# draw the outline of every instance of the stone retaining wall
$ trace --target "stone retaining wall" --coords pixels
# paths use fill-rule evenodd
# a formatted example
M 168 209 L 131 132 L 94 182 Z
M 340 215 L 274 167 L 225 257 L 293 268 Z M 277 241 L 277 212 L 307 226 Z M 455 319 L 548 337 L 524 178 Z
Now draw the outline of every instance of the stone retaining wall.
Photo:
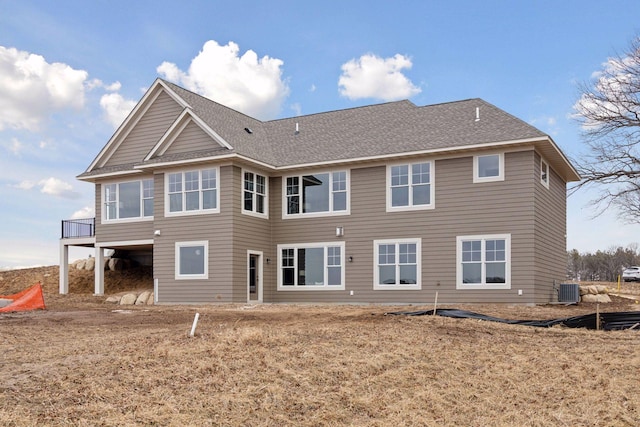
M 581 299 L 581 302 L 610 303 L 609 291 L 607 287 L 602 285 L 580 285 L 579 287 Z

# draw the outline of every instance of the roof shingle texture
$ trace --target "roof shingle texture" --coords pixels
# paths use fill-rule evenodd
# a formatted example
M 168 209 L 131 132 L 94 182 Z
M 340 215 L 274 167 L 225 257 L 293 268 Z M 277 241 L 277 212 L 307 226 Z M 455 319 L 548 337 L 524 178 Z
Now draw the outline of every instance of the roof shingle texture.
M 160 156 L 139 164 L 147 164 L 195 159 L 234 153 L 278 167 L 338 161 L 453 148 L 532 138 L 542 138 L 547 135 L 521 120 L 480 99 L 474 99 L 419 107 L 407 100 L 269 121 L 261 121 L 243 114 L 168 82 L 162 82 L 187 102 L 196 115 L 233 147 L 231 150 L 218 146 L 206 151 Z M 107 171 L 103 169 L 83 174 L 88 175 Z M 476 108 L 479 113 L 480 120 L 476 120 Z

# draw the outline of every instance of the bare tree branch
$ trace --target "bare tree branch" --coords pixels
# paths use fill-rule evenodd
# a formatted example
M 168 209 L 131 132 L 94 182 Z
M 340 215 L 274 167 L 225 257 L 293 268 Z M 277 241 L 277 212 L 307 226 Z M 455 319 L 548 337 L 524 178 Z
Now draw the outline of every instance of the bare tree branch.
M 632 41 L 628 50 L 624 53 L 608 60 L 592 82 L 580 85 L 581 96 L 574 106 L 576 113 L 574 117 L 582 124 L 584 142 L 587 148 L 587 153 L 574 161 L 583 180 L 569 189 L 569 195 L 582 188 L 593 186 L 600 190 L 599 196 L 593 201 L 597 207 L 596 215 L 600 214 L 611 207 L 616 207 L 623 219 L 630 222 L 640 222 L 640 36 Z

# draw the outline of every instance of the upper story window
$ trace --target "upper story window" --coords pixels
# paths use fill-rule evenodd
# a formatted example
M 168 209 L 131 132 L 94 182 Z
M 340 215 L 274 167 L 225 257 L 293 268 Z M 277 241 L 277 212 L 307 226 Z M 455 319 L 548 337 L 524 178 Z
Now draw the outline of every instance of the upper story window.
M 248 214 L 254 214 L 266 217 L 268 216 L 268 178 L 262 175 L 247 171 L 243 171 L 243 189 L 242 212 Z
M 153 217 L 153 206 L 154 190 L 153 179 L 140 180 L 108 184 L 103 185 L 103 220 L 107 221 L 118 220 L 133 220 Z
M 409 164 L 391 165 L 387 167 L 387 211 L 400 210 L 429 209 L 434 207 L 433 198 L 433 161 L 424 162 Z
M 208 168 L 210 169 L 194 170 L 166 174 L 166 183 L 165 212 L 169 215 L 174 215 L 196 213 L 214 213 L 219 212 L 218 168 Z
M 499 154 L 480 155 L 474 156 L 473 171 L 473 182 L 477 183 L 481 182 L 504 181 L 504 153 L 497 153 Z
M 284 186 L 283 211 L 285 216 L 308 215 L 349 214 L 349 171 L 328 172 L 286 177 L 283 182 Z
M 549 188 L 549 166 L 547 162 L 545 160 L 541 159 L 540 163 L 541 167 L 540 172 L 540 180 L 543 185 L 548 188 Z
M 510 289 L 510 278 L 511 264 L 510 260 L 511 246 L 511 238 L 510 234 L 498 235 L 460 236 L 457 239 L 457 289 Z

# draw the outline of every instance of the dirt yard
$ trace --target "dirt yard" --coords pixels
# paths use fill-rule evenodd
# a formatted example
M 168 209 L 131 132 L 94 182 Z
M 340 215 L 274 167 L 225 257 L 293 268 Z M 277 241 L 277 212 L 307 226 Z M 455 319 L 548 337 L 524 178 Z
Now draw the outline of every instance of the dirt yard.
M 69 296 L 57 295 L 58 277 L 57 267 L 0 272 L 0 294 L 12 294 L 40 280 L 44 285 L 47 310 L 27 313 L 0 314 L 0 426 L 66 425 L 81 426 L 161 425 L 166 426 L 391 426 L 640 426 L 640 395 L 637 390 L 640 367 L 640 331 L 589 331 L 557 327 L 546 329 L 469 320 L 428 317 L 385 316 L 387 311 L 432 309 L 428 307 L 277 305 L 142 306 L 124 307 L 104 303 L 104 297 L 93 297 L 92 272 L 72 271 Z M 457 307 L 501 317 L 524 319 L 551 319 L 595 312 L 595 305 L 582 304 L 577 306 L 518 306 L 490 305 Z M 106 272 L 107 293 L 151 288 L 151 272 L 143 271 Z M 600 306 L 601 311 L 626 311 L 640 308 L 634 299 L 614 298 L 614 304 Z M 196 311 L 201 315 L 195 338 L 187 337 Z M 640 297 L 640 287 L 624 283 L 623 293 Z

